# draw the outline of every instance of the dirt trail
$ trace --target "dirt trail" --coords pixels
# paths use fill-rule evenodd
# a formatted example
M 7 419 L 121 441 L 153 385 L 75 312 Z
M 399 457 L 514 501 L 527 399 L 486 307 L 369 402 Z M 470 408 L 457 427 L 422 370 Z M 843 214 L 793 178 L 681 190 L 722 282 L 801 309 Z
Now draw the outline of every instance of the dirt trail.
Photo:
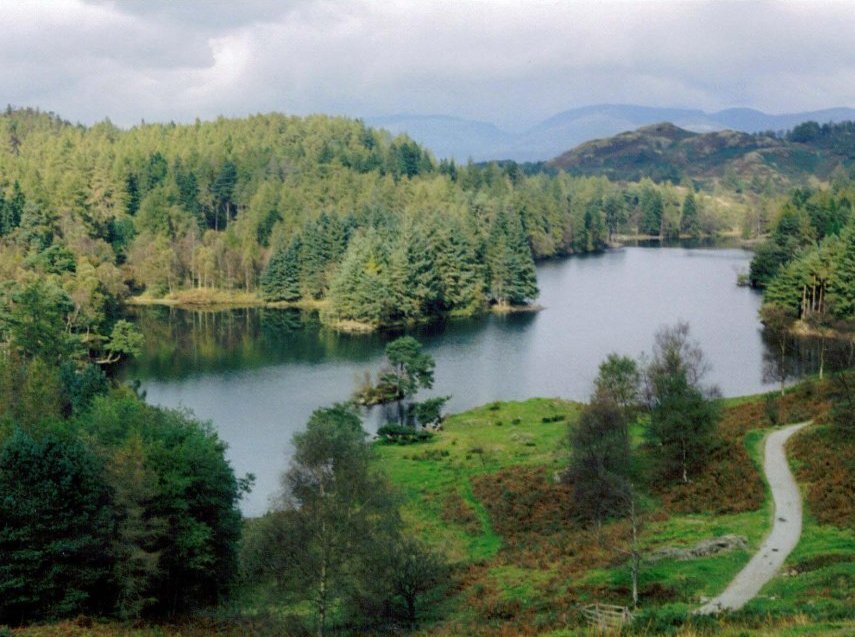
M 750 601 L 771 578 L 776 574 L 798 542 L 802 527 L 802 502 L 798 486 L 788 466 L 785 450 L 786 440 L 809 423 L 800 423 L 774 431 L 766 438 L 764 458 L 764 469 L 774 502 L 774 521 L 772 530 L 750 562 L 741 570 L 722 593 L 704 604 L 696 613 L 707 614 L 728 610 L 737 610 Z

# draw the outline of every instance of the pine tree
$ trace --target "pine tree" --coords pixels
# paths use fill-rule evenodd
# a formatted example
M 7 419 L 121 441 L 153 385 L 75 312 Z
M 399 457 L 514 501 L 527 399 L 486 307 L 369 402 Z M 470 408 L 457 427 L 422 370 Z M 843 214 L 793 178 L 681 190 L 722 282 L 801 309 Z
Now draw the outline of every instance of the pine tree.
M 489 269 L 490 298 L 499 305 L 526 303 L 537 296 L 536 272 L 531 252 L 518 216 L 501 209 L 494 220 L 487 246 L 487 261 Z
M 660 236 L 662 231 L 662 224 L 664 207 L 662 197 L 658 189 L 651 184 L 645 187 L 642 191 L 639 203 L 642 215 L 639 230 L 643 234 Z
M 330 314 L 335 320 L 353 320 L 375 325 L 385 323 L 395 312 L 395 300 L 389 277 L 389 259 L 382 242 L 376 232 L 370 230 L 368 233 L 356 235 L 350 242 L 348 249 L 333 281 L 329 292 Z
M 700 223 L 697 205 L 693 192 L 689 191 L 686 196 L 683 203 L 680 225 L 680 232 L 697 238 L 701 233 Z
M 850 318 L 855 317 L 855 225 L 850 225 L 842 234 L 838 250 L 840 255 L 835 259 L 836 264 L 835 273 L 830 283 L 829 290 L 829 301 L 833 309 L 834 314 L 843 318 Z
M 291 302 L 299 300 L 301 296 L 300 282 L 301 276 L 301 266 L 302 242 L 299 235 L 296 235 L 285 249 L 281 248 L 274 252 L 261 278 L 261 288 L 264 299 L 268 301 L 286 301 Z
M 81 444 L 48 435 L 38 440 L 19 430 L 5 441 L 0 451 L 0 490 L 5 495 L 0 501 L 0 557 L 0 622 L 16 624 L 21 622 L 109 610 L 112 601 L 110 587 L 111 556 L 104 548 L 109 546 L 115 522 L 110 504 L 110 494 L 102 476 L 103 470 L 97 458 Z

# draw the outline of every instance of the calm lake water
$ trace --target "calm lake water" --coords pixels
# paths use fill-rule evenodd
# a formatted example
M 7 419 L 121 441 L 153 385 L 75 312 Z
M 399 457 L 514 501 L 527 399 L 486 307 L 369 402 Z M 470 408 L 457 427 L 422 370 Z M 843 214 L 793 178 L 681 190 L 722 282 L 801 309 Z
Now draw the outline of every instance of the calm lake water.
M 459 411 L 491 401 L 544 396 L 586 400 L 600 361 L 611 351 L 635 357 L 651 349 L 654 332 L 662 325 L 685 320 L 713 365 L 707 380 L 718 385 L 726 397 L 768 390 L 762 379 L 763 344 L 757 314 L 762 297 L 753 290 L 735 286 L 737 274 L 747 269 L 752 253 L 743 250 L 627 247 L 602 254 L 546 263 L 538 266 L 541 312 L 453 321 L 412 330 L 437 362 L 433 395 L 452 395 L 448 411 Z M 317 407 L 348 399 L 363 371 L 376 370 L 382 361 L 384 344 L 401 334 L 345 335 L 323 328 L 312 314 L 289 310 L 182 311 L 168 308 L 144 308 L 136 318 L 146 337 L 146 351 L 122 372 L 127 379 L 139 379 L 150 403 L 191 409 L 199 417 L 211 420 L 229 447 L 229 457 L 238 475 L 251 471 L 257 476 L 256 487 L 241 507 L 246 515 L 262 514 L 278 487 L 278 476 L 287 464 L 290 440 Z

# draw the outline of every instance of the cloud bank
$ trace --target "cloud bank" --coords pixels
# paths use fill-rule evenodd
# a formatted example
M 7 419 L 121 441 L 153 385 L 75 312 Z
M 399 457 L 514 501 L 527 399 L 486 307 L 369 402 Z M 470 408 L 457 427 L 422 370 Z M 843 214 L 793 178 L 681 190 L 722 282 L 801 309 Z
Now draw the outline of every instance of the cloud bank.
M 521 127 L 568 108 L 598 103 L 623 103 L 715 109 L 741 105 L 779 113 L 855 104 L 855 13 L 848 2 L 586 2 L 438 0 L 198 1 L 151 0 L 132 2 L 68 0 L 30 1 L 0 0 L 0 21 L 7 26 L 0 44 L 0 93 L 4 102 L 53 110 L 64 117 L 88 123 L 107 117 L 124 126 L 141 121 L 178 121 L 272 111 L 302 114 L 317 112 L 363 116 L 394 113 L 443 113 Z

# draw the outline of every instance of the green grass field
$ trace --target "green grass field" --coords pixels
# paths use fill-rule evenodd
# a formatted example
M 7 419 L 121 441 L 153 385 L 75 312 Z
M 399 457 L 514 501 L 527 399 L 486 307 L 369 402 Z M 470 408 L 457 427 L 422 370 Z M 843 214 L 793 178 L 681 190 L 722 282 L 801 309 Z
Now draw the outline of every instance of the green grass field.
M 570 489 L 557 480 L 569 460 L 568 431 L 580 414 L 581 405 L 557 399 L 533 399 L 522 402 L 494 403 L 446 418 L 443 430 L 427 442 L 404 445 L 377 443 L 378 464 L 401 493 L 404 520 L 426 541 L 443 550 L 455 569 L 446 591 L 423 606 L 421 635 L 442 636 L 487 635 L 501 637 L 536 635 L 555 637 L 599 634 L 585 627 L 578 606 L 595 601 L 628 605 L 630 578 L 626 553 L 628 525 L 621 520 L 596 529 L 583 529 L 569 517 Z M 700 540 L 727 534 L 744 535 L 749 548 L 699 559 L 643 561 L 640 574 L 641 602 L 637 620 L 623 635 L 701 635 L 750 636 L 855 635 L 855 531 L 817 522 L 807 504 L 803 537 L 782 571 L 745 610 L 722 618 L 689 618 L 702 599 L 719 593 L 748 560 L 771 527 L 770 497 L 757 485 L 758 497 L 746 499 L 736 513 L 680 512 L 657 493 L 646 493 L 641 543 L 645 555 L 662 547 L 690 547 Z M 206 635 L 280 635 L 284 629 L 272 619 L 283 614 L 275 598 L 256 593 L 239 601 L 222 621 L 131 629 L 111 624 L 79 625 L 75 622 L 13 631 L 28 637 L 127 635 L 172 637 Z M 763 440 L 770 427 L 763 419 L 763 396 L 726 400 L 721 434 L 739 446 L 740 475 L 760 475 Z M 731 484 L 711 481 L 712 488 L 726 488 L 738 493 L 749 485 Z M 632 429 L 634 445 L 642 443 L 639 426 Z

